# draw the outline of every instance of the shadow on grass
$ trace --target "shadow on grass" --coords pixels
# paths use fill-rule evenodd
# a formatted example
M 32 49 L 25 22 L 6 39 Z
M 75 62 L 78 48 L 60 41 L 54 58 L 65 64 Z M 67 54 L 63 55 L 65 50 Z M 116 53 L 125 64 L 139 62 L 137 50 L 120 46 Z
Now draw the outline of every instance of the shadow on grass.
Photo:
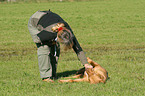
M 58 79 L 59 78 L 63 77 L 67 77 L 71 75 L 76 74 L 76 72 L 79 70 L 69 70 L 71 71 L 66 71 L 58 73 L 57 74 Z

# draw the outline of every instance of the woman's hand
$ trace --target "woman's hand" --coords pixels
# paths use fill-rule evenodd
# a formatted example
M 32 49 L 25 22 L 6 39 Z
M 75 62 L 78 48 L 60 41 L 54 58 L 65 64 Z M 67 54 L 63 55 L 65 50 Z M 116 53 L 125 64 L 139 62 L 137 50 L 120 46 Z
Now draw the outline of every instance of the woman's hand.
M 93 68 L 93 66 L 88 64 L 84 64 L 85 68 L 85 69 L 92 68 Z

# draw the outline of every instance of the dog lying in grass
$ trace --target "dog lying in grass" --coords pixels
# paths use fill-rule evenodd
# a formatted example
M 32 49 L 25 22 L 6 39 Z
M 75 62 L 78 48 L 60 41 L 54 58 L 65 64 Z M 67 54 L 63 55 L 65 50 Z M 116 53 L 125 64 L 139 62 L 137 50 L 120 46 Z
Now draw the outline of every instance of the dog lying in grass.
M 87 58 L 88 62 L 93 66 L 93 68 L 89 68 L 85 70 L 84 68 L 80 69 L 77 73 L 78 74 L 72 77 L 64 77 L 67 78 L 78 78 L 80 79 L 76 79 L 72 80 L 74 79 L 63 80 L 59 80 L 59 82 L 90 82 L 90 84 L 93 84 L 102 83 L 100 82 L 105 83 L 108 77 L 107 71 L 102 67 L 98 64 L 90 59 L 91 58 Z M 81 77 L 83 78 L 80 78 Z

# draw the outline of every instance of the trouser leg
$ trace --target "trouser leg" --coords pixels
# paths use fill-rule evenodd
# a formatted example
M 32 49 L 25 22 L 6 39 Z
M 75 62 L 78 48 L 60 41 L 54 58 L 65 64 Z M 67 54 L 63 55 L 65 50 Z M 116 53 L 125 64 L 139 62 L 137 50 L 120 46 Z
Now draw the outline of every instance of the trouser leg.
M 38 48 L 37 52 L 38 56 L 38 61 L 40 74 L 41 78 L 51 77 L 52 75 L 52 67 L 50 59 L 50 48 L 46 45 L 47 46 L 42 46 Z
M 37 51 L 38 55 L 38 61 L 40 74 L 41 78 L 53 77 L 57 77 L 56 76 L 57 62 L 58 56 L 59 58 L 60 50 L 59 46 L 54 45 L 54 46 L 49 47 L 46 45 L 43 46 L 39 47 Z M 57 56 L 57 60 L 56 58 Z
M 55 57 L 52 55 L 50 55 L 50 60 L 52 68 L 52 77 L 56 77 L 57 64 Z
M 50 53 L 50 58 L 52 69 L 52 77 L 56 77 L 57 65 L 58 60 L 60 52 L 59 44 L 56 46 L 57 45 L 51 46 L 50 52 L 51 54 Z

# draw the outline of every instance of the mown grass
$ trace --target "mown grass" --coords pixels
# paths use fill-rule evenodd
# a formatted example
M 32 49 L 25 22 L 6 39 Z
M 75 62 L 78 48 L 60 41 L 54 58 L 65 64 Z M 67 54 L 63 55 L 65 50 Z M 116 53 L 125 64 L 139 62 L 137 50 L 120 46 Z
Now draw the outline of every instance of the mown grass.
M 144 35 L 145 37 L 145 5 L 144 7 L 145 1 L 143 0 L 97 0 L 90 2 L 59 2 L 37 3 L 17 3 L 9 4 L 1 3 L 0 6 L 0 47 L 0 95 L 3 96 L 65 96 L 128 96 L 144 96 L 145 94 L 145 40 Z M 69 23 L 73 30 L 81 45 L 86 53 L 86 55 L 103 66 L 108 71 L 110 79 L 104 84 L 91 85 L 85 82 L 77 83 L 58 83 L 56 79 L 54 83 L 46 83 L 41 81 L 39 74 L 37 58 L 36 47 L 32 40 L 28 30 L 27 25 L 29 18 L 35 11 L 40 10 L 47 10 L 50 9 L 55 12 L 59 14 Z M 82 66 L 78 60 L 75 53 L 72 51 L 64 52 L 62 49 L 61 54 L 59 61 L 58 70 L 57 74 L 59 78 L 63 79 L 64 76 L 69 76 L 76 72 Z

